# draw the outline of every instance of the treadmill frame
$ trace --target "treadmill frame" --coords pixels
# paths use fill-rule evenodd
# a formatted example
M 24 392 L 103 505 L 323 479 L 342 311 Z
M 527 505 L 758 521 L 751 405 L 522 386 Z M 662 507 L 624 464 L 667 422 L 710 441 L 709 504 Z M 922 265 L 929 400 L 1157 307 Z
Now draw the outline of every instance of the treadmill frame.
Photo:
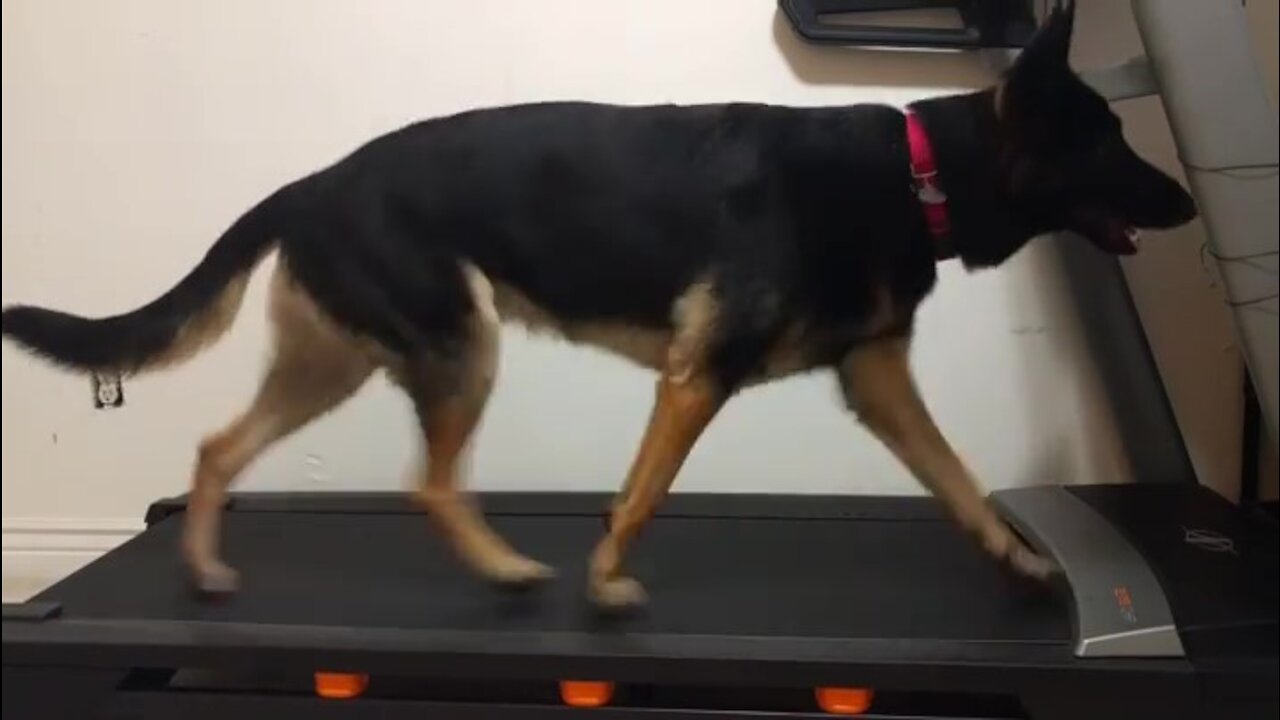
M 64 618 L 40 601 L 57 596 L 57 585 L 25 605 L 7 606 L 3 623 L 4 717 L 91 718 L 90 708 L 148 717 L 220 718 L 233 711 L 239 718 L 336 717 L 428 717 L 432 709 L 449 718 L 544 718 L 582 710 L 554 704 L 494 705 L 363 697 L 343 702 L 268 692 L 205 692 L 165 689 L 158 680 L 179 669 L 310 673 L 328 671 L 502 684 L 584 678 L 676 688 L 695 686 L 730 688 L 845 686 L 873 687 L 879 692 L 988 694 L 1015 698 L 1032 718 L 1128 718 L 1139 716 L 1177 717 L 1202 703 L 1200 677 L 1188 660 L 1175 658 L 1076 658 L 1069 642 L 1024 643 L 941 640 L 795 638 L 592 632 L 500 632 L 204 622 Z M 679 494 L 659 514 L 664 517 L 832 519 L 938 519 L 942 510 L 932 499 L 889 497 Z M 405 498 L 392 493 L 236 494 L 226 511 L 233 513 L 358 513 L 404 512 Z M 602 517 L 608 496 L 592 493 L 495 493 L 482 496 L 489 514 Z M 597 710 L 612 718 L 723 717 L 724 709 L 617 707 Z M 156 502 L 146 515 L 150 527 L 183 510 L 182 498 Z M 759 717 L 820 717 L 815 712 L 763 714 Z M 64 711 L 50 706 L 51 699 L 70 705 Z

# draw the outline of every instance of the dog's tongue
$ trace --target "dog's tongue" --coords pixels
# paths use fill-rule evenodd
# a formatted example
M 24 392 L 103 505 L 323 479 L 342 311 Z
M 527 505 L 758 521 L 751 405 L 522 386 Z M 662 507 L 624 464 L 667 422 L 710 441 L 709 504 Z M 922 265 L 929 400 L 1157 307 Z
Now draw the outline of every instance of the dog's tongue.
M 1139 250 L 1140 236 L 1140 231 L 1137 229 L 1122 222 L 1113 220 L 1108 222 L 1108 232 L 1110 244 L 1118 250 L 1127 254 L 1135 253 Z

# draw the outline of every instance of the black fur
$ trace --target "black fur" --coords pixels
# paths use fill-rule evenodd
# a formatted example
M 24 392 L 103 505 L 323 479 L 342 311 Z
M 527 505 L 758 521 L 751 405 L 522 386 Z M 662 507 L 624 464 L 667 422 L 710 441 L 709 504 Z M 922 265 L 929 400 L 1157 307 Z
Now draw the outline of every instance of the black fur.
M 149 304 L 128 313 L 99 319 L 90 319 L 40 307 L 16 306 L 4 309 L 2 319 L 2 333 L 51 361 L 76 369 L 129 372 L 141 367 L 168 348 L 185 322 L 199 310 L 211 303 L 233 277 L 253 266 L 269 248 L 284 190 L 267 199 L 238 219 L 210 249 L 200 263 L 172 289 Z
M 878 293 L 886 290 L 903 315 L 891 332 L 908 333 L 911 314 L 935 283 L 935 246 L 911 187 L 902 112 L 880 105 L 796 109 L 756 104 L 628 107 L 583 103 L 547 103 L 477 111 L 421 122 L 376 139 L 334 165 L 285 188 L 236 223 L 189 276 L 162 298 L 130 314 L 94 321 L 36 308 L 6 309 L 2 331 L 29 348 L 75 368 L 135 367 L 163 348 L 183 321 L 209 302 L 224 283 L 258 259 L 274 238 L 297 281 L 338 321 L 404 355 L 442 351 L 459 338 L 471 301 L 458 263 L 469 260 L 494 281 L 513 286 L 563 322 L 595 321 L 654 328 L 669 327 L 673 301 L 696 279 L 710 279 L 721 311 L 711 352 L 712 368 L 728 390 L 752 375 L 789 323 L 801 321 L 821 330 L 806 351 L 833 362 L 858 341 Z M 1076 230 L 1111 252 L 1129 251 L 1116 233 L 1128 226 L 1169 227 L 1194 218 L 1194 202 L 1173 180 L 1136 157 L 1124 142 L 1116 116 L 1066 66 L 1072 11 L 1058 11 L 1005 79 L 1002 88 L 915 103 L 936 150 L 941 186 L 949 194 L 955 251 L 970 268 L 999 264 L 1039 233 Z

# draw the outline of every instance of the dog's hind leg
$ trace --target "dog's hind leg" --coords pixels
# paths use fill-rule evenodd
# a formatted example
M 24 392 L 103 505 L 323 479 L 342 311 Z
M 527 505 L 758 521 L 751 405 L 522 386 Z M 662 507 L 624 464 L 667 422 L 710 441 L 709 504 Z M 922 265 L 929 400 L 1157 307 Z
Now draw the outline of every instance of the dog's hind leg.
M 342 402 L 357 391 L 373 371 L 373 363 L 353 337 L 330 322 L 281 266 L 277 268 L 271 287 L 270 310 L 275 332 L 275 354 L 251 406 L 225 429 L 205 439 L 201 444 L 185 521 L 183 543 L 184 557 L 199 589 L 209 592 L 225 592 L 235 589 L 236 573 L 219 559 L 219 534 L 221 507 L 227 489 L 243 469 L 269 446 Z
M 977 484 L 937 427 L 916 388 L 908 363 L 908 342 L 904 339 L 885 339 L 854 349 L 839 367 L 839 376 L 847 403 L 860 419 L 933 495 L 942 501 L 963 528 L 976 536 L 986 551 L 1024 575 L 1042 579 L 1051 574 L 1053 565 L 1026 547 L 1000 519 L 984 499 Z
M 460 487 L 461 466 L 471 438 L 479 424 L 492 389 L 498 364 L 500 321 L 494 305 L 492 287 L 480 271 L 466 264 L 462 269 L 473 304 L 460 336 L 407 361 L 404 370 L 395 374 L 413 400 L 424 437 L 428 459 L 418 471 L 421 480 L 417 495 L 430 517 L 464 562 L 480 575 L 504 586 L 524 586 L 550 578 L 553 572 L 549 567 L 519 554 L 488 525 L 479 509 Z

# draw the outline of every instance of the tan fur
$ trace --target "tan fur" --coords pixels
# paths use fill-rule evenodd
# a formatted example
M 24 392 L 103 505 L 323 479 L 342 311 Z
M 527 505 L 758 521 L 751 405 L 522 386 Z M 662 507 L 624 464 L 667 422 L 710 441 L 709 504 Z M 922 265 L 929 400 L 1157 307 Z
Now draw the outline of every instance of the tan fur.
M 629 360 L 642 367 L 658 371 L 669 365 L 688 369 L 688 359 L 700 355 L 701 347 L 712 330 L 714 303 L 709 283 L 700 282 L 692 284 L 672 305 L 672 325 L 683 330 L 673 333 L 663 330 L 637 327 L 620 323 L 571 323 L 560 320 L 515 289 L 502 284 L 494 285 L 494 302 L 501 319 L 517 322 L 535 332 L 547 333 L 574 343 L 595 347 Z
M 269 446 L 353 395 L 377 366 L 385 367 L 406 390 L 416 405 L 432 461 L 416 473 L 421 479 L 420 498 L 464 560 L 487 577 L 504 582 L 525 582 L 549 575 L 548 568 L 518 555 L 493 532 L 457 488 L 458 461 L 487 401 L 497 367 L 499 320 L 487 279 L 473 268 L 464 267 L 476 306 L 467 356 L 459 360 L 399 357 L 367 338 L 357 337 L 338 326 L 289 275 L 284 266 L 278 266 L 270 287 L 270 316 L 275 332 L 275 355 L 253 403 L 235 422 L 202 442 L 184 532 L 184 553 L 200 587 L 214 592 L 234 588 L 236 574 L 217 557 L 221 506 L 227 489 L 239 473 Z
M 414 401 L 430 459 L 420 471 L 419 498 L 433 520 L 462 559 L 482 576 L 504 584 L 524 584 L 551 576 L 550 568 L 518 554 L 486 523 L 481 513 L 461 490 L 461 460 L 480 421 L 495 379 L 499 354 L 500 318 L 495 306 L 493 288 L 482 272 L 470 265 L 463 265 L 476 310 L 470 320 L 471 335 L 465 356 L 446 364 L 423 358 L 411 363 L 401 383 Z
M 641 445 L 613 509 L 609 531 L 593 551 L 589 571 L 589 593 L 599 605 L 615 608 L 634 606 L 645 601 L 643 586 L 621 573 L 622 562 L 629 545 L 667 495 L 683 463 L 725 399 L 712 379 L 703 372 L 708 342 L 714 337 L 720 308 L 710 283 L 700 282 L 691 286 L 676 302 L 673 309 L 674 336 L 667 354 L 667 365 L 658 384 L 657 399 Z M 816 335 L 805 323 L 797 321 L 787 326 L 768 355 L 763 370 L 748 382 L 759 383 L 811 369 L 820 364 L 820 354 L 815 350 L 829 339 Z M 876 289 L 874 309 L 859 331 L 871 339 L 890 331 L 900 320 L 886 287 Z
M 589 570 L 589 593 L 598 604 L 607 607 L 625 607 L 644 602 L 643 588 L 637 581 L 620 574 L 622 560 L 630 544 L 667 494 L 679 470 L 699 437 L 716 413 L 724 399 L 709 377 L 697 373 L 678 382 L 668 374 L 659 380 L 656 399 L 650 420 L 626 481 L 626 490 L 613 509 L 609 530 L 592 554 Z
M 714 332 L 718 309 L 711 285 L 708 281 L 699 281 L 692 284 L 677 298 L 672 307 L 672 323 L 676 330 L 673 334 L 664 334 L 668 341 L 661 349 L 654 348 L 661 356 L 654 368 L 663 372 L 663 376 L 677 383 L 686 383 L 703 364 L 707 345 Z M 628 474 L 618 496 L 625 497 L 630 491 L 634 474 Z
M 1032 576 L 1045 577 L 1052 568 L 1024 546 L 986 503 L 977 483 L 938 429 L 918 392 L 909 367 L 908 344 L 905 339 L 885 339 L 866 344 L 852 351 L 839 367 L 839 376 L 847 403 L 871 432 L 893 453 L 934 496 L 941 500 L 962 526 L 977 536 L 988 551 L 996 557 L 1008 559 L 1015 567 Z
M 242 302 L 254 268 L 250 268 L 231 280 L 210 305 L 187 320 L 181 327 L 171 345 L 162 353 L 150 359 L 138 371 L 154 371 L 182 363 L 216 341 L 231 327 Z
M 521 584 L 548 578 L 551 569 L 519 554 L 495 532 L 460 487 L 461 462 L 482 416 L 496 378 L 501 321 L 510 320 L 613 352 L 662 372 L 651 418 L 612 514 L 611 528 L 592 553 L 588 588 L 598 604 L 623 607 L 644 601 L 643 587 L 620 573 L 626 549 L 666 495 L 691 449 L 726 398 L 705 370 L 707 347 L 716 334 L 719 306 L 710 282 L 695 282 L 672 304 L 672 332 L 636 329 L 621 325 L 562 323 L 512 288 L 494 285 L 474 265 L 462 265 L 475 306 L 462 355 L 401 357 L 369 339 L 353 335 L 336 324 L 280 266 L 270 288 L 270 315 L 275 331 L 275 357 L 250 408 L 226 428 L 201 443 L 183 544 L 190 567 L 206 590 L 234 586 L 235 574 L 217 558 L 220 506 L 233 479 L 267 447 L 354 394 L 375 369 L 382 366 L 408 392 L 417 410 L 429 462 L 420 464 L 418 497 L 463 561 L 482 575 L 499 582 Z M 915 389 L 907 366 L 905 340 L 879 340 L 853 351 L 839 369 L 848 402 L 871 429 L 990 551 L 1034 573 L 1036 560 L 986 506 L 974 482 L 935 427 Z M 211 307 L 183 328 L 168 361 L 195 351 L 226 329 L 242 299 L 248 275 L 236 279 Z M 820 341 L 799 321 L 787 327 L 768 356 L 759 382 L 814 368 Z M 890 330 L 898 320 L 887 289 L 881 288 L 864 332 L 872 338 Z
M 430 458 L 416 473 L 421 479 L 418 496 L 463 560 L 486 577 L 508 583 L 524 583 L 549 576 L 550 569 L 519 554 L 499 537 L 460 490 L 459 465 L 491 392 L 498 362 L 500 321 L 513 318 L 539 330 L 553 330 L 570 340 L 605 348 L 647 367 L 666 368 L 664 384 L 673 387 L 690 383 L 690 387 L 660 394 L 653 438 L 646 441 L 628 484 L 637 483 L 637 500 L 662 496 L 700 429 L 698 403 L 682 398 L 709 397 L 710 385 L 695 374 L 714 329 L 715 303 L 709 284 L 696 283 L 672 306 L 674 333 L 635 329 L 619 325 L 560 323 L 516 291 L 493 284 L 473 265 L 462 266 L 475 304 L 468 350 L 461 358 L 399 357 L 369 339 L 353 335 L 336 324 L 290 276 L 283 266 L 277 268 L 270 289 L 270 316 L 275 329 L 275 356 L 251 407 L 233 423 L 201 444 L 183 543 L 188 562 L 203 588 L 218 589 L 234 585 L 234 573 L 217 558 L 220 505 L 233 479 L 267 447 L 354 394 L 376 367 L 383 367 L 409 393 L 417 408 Z M 243 295 L 248 273 L 183 333 L 184 348 L 225 328 Z M 619 528 L 637 528 L 652 507 L 625 505 Z
M 356 392 L 373 371 L 374 365 L 362 344 L 333 323 L 289 277 L 283 267 L 277 267 L 270 290 L 270 315 L 275 331 L 275 354 L 251 406 L 229 426 L 201 443 L 185 525 L 184 552 L 200 586 L 208 590 L 227 590 L 236 583 L 233 572 L 219 560 L 217 552 L 221 507 L 226 491 L 237 475 L 271 444 L 328 411 Z
M 464 391 L 475 396 L 482 396 L 487 398 L 496 377 L 500 348 L 499 341 L 501 329 L 501 319 L 495 304 L 495 292 L 490 282 L 484 274 L 471 264 L 463 263 L 463 271 L 468 283 L 476 310 L 471 320 L 472 335 L 474 339 L 473 356 L 476 369 L 473 373 L 475 385 L 466 387 Z
M 667 350 L 665 362 L 666 371 L 672 381 L 678 384 L 686 382 L 698 371 L 705 358 L 707 346 L 714 333 L 719 311 L 711 284 L 707 281 L 700 281 L 691 285 L 673 304 L 672 318 L 675 329 L 674 337 Z
M 673 303 L 671 316 L 674 333 L 619 324 L 593 323 L 568 323 L 560 320 L 515 289 L 502 284 L 492 286 L 494 304 L 502 320 L 516 322 L 535 332 L 545 333 L 576 343 L 596 347 L 628 359 L 642 367 L 665 371 L 677 382 L 698 371 L 709 341 L 714 337 L 719 310 L 711 281 L 699 280 L 688 287 Z M 762 372 L 748 379 L 748 384 L 759 384 L 816 368 L 823 362 L 815 351 L 826 339 L 801 320 L 787 326 L 766 358 Z M 876 290 L 873 311 L 861 330 L 866 337 L 875 337 L 886 332 L 901 319 L 893 306 L 889 290 L 882 286 Z

